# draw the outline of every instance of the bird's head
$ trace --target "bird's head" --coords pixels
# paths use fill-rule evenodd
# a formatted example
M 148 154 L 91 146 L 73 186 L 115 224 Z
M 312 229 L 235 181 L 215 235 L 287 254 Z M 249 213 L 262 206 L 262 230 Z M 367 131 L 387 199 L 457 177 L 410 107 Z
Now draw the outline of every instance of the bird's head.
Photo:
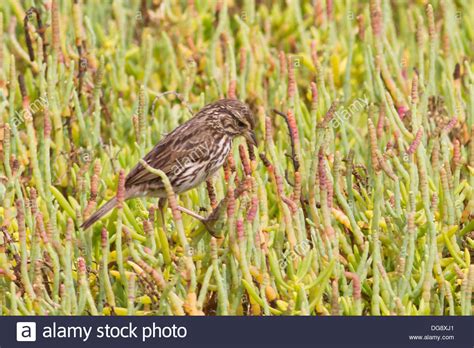
M 222 130 L 229 135 L 233 137 L 242 136 L 252 145 L 257 146 L 257 140 L 254 132 L 255 126 L 255 118 L 249 107 L 244 103 L 235 99 L 222 99 L 215 103 L 216 107 L 221 110 L 219 119 L 221 124 Z

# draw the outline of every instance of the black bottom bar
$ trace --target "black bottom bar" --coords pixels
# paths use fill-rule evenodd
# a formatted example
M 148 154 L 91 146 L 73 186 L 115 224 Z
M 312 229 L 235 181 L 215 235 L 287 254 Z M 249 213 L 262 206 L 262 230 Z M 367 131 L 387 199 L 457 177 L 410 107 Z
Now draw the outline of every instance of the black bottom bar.
M 137 346 L 196 347 L 327 347 L 335 348 L 358 347 L 423 347 L 470 348 L 474 346 L 474 317 L 0 317 L 0 348 L 35 346 L 52 348 L 66 346 L 70 348 L 83 346 L 92 347 L 111 347 L 115 348 Z

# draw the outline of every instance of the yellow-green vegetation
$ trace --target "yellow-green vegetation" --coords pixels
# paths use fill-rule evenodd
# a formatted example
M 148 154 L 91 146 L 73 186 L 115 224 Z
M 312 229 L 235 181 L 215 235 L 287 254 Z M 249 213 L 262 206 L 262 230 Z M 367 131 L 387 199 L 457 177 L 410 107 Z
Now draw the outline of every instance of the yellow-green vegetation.
M 2 315 L 62 314 L 153 315 L 472 315 L 474 223 L 474 148 L 473 1 L 400 1 L 378 0 L 202 1 L 2 0 L 0 4 L 0 311 Z M 216 217 L 206 225 L 177 210 L 173 199 L 161 216 L 155 199 L 131 199 L 87 230 L 80 229 L 81 222 L 116 192 L 119 180 L 163 135 L 185 121 L 207 103 L 226 97 L 247 101 L 257 116 L 258 150 L 238 140 L 224 168 L 212 180 L 178 197 L 178 204 L 201 215 Z

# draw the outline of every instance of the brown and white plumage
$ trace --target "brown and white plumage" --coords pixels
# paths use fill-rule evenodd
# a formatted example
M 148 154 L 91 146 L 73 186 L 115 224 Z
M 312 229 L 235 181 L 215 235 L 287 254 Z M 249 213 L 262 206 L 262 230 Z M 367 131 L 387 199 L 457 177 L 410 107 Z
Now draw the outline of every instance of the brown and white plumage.
M 248 106 L 238 100 L 230 99 L 223 99 L 205 106 L 193 117 L 160 140 L 144 158 L 151 167 L 162 170 L 168 177 L 174 190 L 178 194 L 186 191 L 198 185 L 214 174 L 223 164 L 227 157 L 231 148 L 233 139 L 238 136 L 243 136 L 251 143 L 256 144 L 254 132 L 255 120 Z M 147 196 L 165 198 L 166 193 L 161 179 L 146 169 L 139 162 L 128 174 L 125 181 L 125 199 Z M 116 206 L 117 202 L 115 196 L 83 223 L 82 227 L 87 228 Z

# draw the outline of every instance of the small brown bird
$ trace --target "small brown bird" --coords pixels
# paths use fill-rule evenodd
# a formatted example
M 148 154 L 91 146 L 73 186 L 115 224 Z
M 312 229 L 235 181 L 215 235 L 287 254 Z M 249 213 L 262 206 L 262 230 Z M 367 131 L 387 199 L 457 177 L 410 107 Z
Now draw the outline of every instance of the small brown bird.
M 152 167 L 161 170 L 168 176 L 175 193 L 179 194 L 197 186 L 211 176 L 222 166 L 230 151 L 233 139 L 241 135 L 251 144 L 256 146 L 257 142 L 254 131 L 255 123 L 254 117 L 248 106 L 240 101 L 233 99 L 222 99 L 205 106 L 193 117 L 160 140 L 143 159 Z M 166 198 L 166 193 L 162 180 L 138 163 L 127 176 L 125 182 L 125 199 L 140 197 L 153 197 Z M 118 199 L 115 197 L 107 202 L 84 222 L 81 227 L 86 229 L 115 207 Z

